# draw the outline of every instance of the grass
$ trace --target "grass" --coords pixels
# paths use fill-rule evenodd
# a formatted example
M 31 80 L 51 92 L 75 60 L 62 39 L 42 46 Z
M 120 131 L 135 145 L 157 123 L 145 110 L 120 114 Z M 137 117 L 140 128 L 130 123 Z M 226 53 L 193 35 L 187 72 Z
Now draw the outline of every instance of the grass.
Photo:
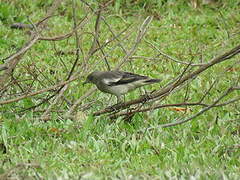
M 13 169 L 17 178 L 22 179 L 30 178 L 57 179 L 77 179 L 81 177 L 87 179 L 187 179 L 191 178 L 202 179 L 240 179 L 240 150 L 235 146 L 239 144 L 239 111 L 240 107 L 238 103 L 213 109 L 196 118 L 191 122 L 178 126 L 164 129 L 160 128 L 148 129 L 166 123 L 170 122 L 179 117 L 187 117 L 199 111 L 200 107 L 193 107 L 190 112 L 184 113 L 167 108 L 136 115 L 131 122 L 125 122 L 120 119 L 114 121 L 105 116 L 93 117 L 91 113 L 107 105 L 108 95 L 97 92 L 82 103 L 87 103 L 92 100 L 97 100 L 88 111 L 78 111 L 74 121 L 64 118 L 57 113 L 52 112 L 50 121 L 44 122 L 40 120 L 41 113 L 30 111 L 20 114 L 14 112 L 31 106 L 37 103 L 45 94 L 0 107 L 1 138 L 0 142 L 3 146 L 0 150 L 0 174 Z M 148 11 L 140 4 L 135 4 L 133 8 L 127 7 L 123 8 L 121 4 L 113 6 L 105 15 L 108 22 L 116 32 L 122 30 L 126 25 L 135 23 L 134 27 L 144 20 L 134 12 L 143 12 L 147 15 L 157 11 L 162 19 L 155 18 L 148 31 L 145 40 L 150 41 L 164 52 L 174 57 L 187 61 L 192 60 L 197 64 L 202 57 L 203 62 L 212 58 L 239 44 L 239 8 L 236 1 L 230 1 L 216 6 L 203 6 L 194 10 L 186 1 L 167 3 L 163 6 L 147 4 L 153 11 Z M 24 67 L 33 63 L 41 70 L 38 77 L 40 82 L 34 84 L 33 91 L 52 85 L 43 77 L 43 73 L 55 82 L 66 78 L 70 68 L 75 59 L 75 55 L 55 56 L 53 43 L 40 41 L 24 57 L 22 62 L 14 72 L 14 76 L 23 79 L 29 76 Z M 28 36 L 24 32 L 10 29 L 9 24 L 18 21 L 27 22 L 26 15 L 31 14 L 30 18 L 34 22 L 44 16 L 44 9 L 49 6 L 49 2 L 31 3 L 27 0 L 18 3 L 14 2 L 1 4 L 0 8 L 4 9 L 4 14 L 0 14 L 1 22 L 0 33 L 1 59 L 16 51 L 26 40 Z M 233 59 L 210 69 L 192 82 L 190 88 L 189 99 L 195 101 L 199 99 L 203 92 L 199 89 L 207 89 L 215 79 L 219 79 L 217 85 L 206 100 L 208 104 L 218 97 L 235 81 L 239 78 L 239 71 L 225 72 L 226 68 L 234 63 Z M 132 64 L 125 65 L 122 69 L 163 79 L 161 86 L 167 83 L 182 71 L 183 67 L 162 57 L 159 61 L 148 61 L 141 59 L 134 60 Z M 65 11 L 65 15 L 61 17 L 54 17 L 50 21 L 51 32 L 45 34 L 51 36 L 65 33 L 72 27 L 71 16 L 71 8 L 64 8 L 70 4 L 66 2 L 57 11 Z M 82 87 L 81 79 L 72 83 L 65 96 L 72 101 L 76 100 L 85 93 L 90 86 Z M 118 46 L 113 50 L 114 45 L 109 45 L 105 49 L 109 56 L 109 62 L 112 68 L 125 55 Z M 75 48 L 74 37 L 68 40 L 57 42 L 55 46 L 58 50 L 69 51 Z M 153 57 L 156 53 L 143 41 L 140 45 L 135 55 Z M 182 89 L 163 102 L 166 103 L 175 103 L 183 101 L 186 88 Z M 18 169 L 13 167 L 21 163 L 39 164 L 40 168 L 28 168 Z M 88 49 L 91 44 L 91 35 L 84 35 L 82 45 L 84 50 Z M 111 38 L 106 26 L 102 24 L 101 42 Z M 125 45 L 130 48 L 136 34 L 132 34 L 129 38 L 121 41 Z M 133 99 L 139 97 L 139 91 L 134 91 L 128 95 L 126 99 Z M 100 69 L 105 69 L 105 62 L 101 61 L 91 68 Z M 91 58 L 89 63 L 93 64 L 101 59 L 101 55 Z M 87 27 L 86 31 L 90 31 L 94 26 L 94 20 Z M 67 111 L 67 106 L 63 105 L 54 108 Z M 158 88 L 158 84 L 146 88 L 148 91 Z M 11 93 L 18 92 L 17 86 L 13 86 Z M 237 96 L 240 92 L 236 92 L 232 96 Z M 109 103 L 114 103 L 116 99 L 112 99 Z M 40 107 L 45 110 L 47 104 Z M 238 63 L 234 68 L 240 68 Z M 79 10 L 78 17 L 82 15 Z M 81 2 L 77 6 L 81 8 Z M 63 62 L 67 68 L 63 68 Z M 5 153 L 4 145 L 7 149 Z

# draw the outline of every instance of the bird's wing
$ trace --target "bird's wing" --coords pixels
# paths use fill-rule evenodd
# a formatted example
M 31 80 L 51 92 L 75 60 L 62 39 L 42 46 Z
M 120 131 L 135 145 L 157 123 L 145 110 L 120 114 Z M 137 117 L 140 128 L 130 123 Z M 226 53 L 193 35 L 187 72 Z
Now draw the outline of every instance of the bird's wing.
M 110 86 L 113 86 L 118 85 L 131 83 L 139 80 L 147 79 L 147 77 L 145 76 L 138 75 L 133 73 L 120 71 L 109 71 L 111 72 L 107 72 L 107 73 L 103 79 L 104 83 L 105 83 Z
M 113 84 L 117 82 L 123 78 L 121 77 L 123 77 L 121 73 L 117 73 L 114 71 L 107 71 L 109 72 L 105 72 L 100 76 L 102 76 L 101 78 L 103 83 L 111 86 Z

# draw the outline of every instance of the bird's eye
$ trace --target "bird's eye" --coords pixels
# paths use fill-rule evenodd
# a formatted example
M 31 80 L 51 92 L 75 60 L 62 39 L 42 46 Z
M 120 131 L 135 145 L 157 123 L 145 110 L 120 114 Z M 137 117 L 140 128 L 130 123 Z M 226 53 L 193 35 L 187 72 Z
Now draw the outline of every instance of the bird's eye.
M 91 77 L 90 75 L 88 78 L 89 81 L 92 81 L 93 79 L 92 75 Z

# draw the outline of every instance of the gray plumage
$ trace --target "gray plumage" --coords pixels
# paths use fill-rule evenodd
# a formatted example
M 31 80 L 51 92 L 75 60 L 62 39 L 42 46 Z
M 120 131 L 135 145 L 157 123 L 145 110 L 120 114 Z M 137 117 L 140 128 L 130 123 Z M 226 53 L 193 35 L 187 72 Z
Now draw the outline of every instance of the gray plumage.
M 29 24 L 19 23 L 15 23 L 10 26 L 12 29 L 33 29 L 34 28 L 33 25 Z
M 121 102 L 121 95 L 123 95 L 133 90 L 142 86 L 155 83 L 160 82 L 160 79 L 153 79 L 149 77 L 132 73 L 128 72 L 118 71 L 95 71 L 88 75 L 86 81 L 83 83 L 91 83 L 95 84 L 100 91 L 118 96 L 117 97 L 118 102 Z

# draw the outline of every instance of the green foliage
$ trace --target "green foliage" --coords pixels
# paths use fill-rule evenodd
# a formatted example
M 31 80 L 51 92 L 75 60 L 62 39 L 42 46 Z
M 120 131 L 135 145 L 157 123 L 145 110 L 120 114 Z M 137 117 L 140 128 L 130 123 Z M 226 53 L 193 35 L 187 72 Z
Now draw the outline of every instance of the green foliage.
M 240 156 L 239 145 L 239 102 L 228 106 L 214 108 L 193 120 L 182 125 L 165 129 L 159 128 L 159 125 L 188 117 L 200 111 L 203 107 L 192 107 L 188 112 L 179 112 L 169 108 L 165 108 L 135 115 L 130 122 L 126 122 L 121 119 L 112 120 L 105 116 L 97 117 L 91 116 L 93 112 L 114 103 L 115 99 L 108 100 L 108 95 L 97 92 L 82 102 L 85 103 L 94 102 L 89 111 L 77 112 L 77 117 L 72 120 L 63 117 L 59 110 L 68 111 L 68 106 L 63 103 L 52 109 L 57 111 L 50 114 L 50 120 L 45 122 L 40 119 L 42 112 L 50 105 L 46 103 L 34 111 L 19 112 L 42 101 L 49 94 L 45 93 L 0 107 L 0 165 L 0 174 L 12 169 L 15 176 L 25 178 L 29 177 L 47 179 L 129 179 L 133 178 L 138 179 L 239 179 Z M 137 27 L 144 18 L 139 18 L 141 14 L 146 15 L 154 15 L 154 18 L 144 39 L 149 41 L 164 52 L 183 61 L 197 63 L 201 61 L 205 62 L 233 47 L 239 43 L 239 8 L 236 1 L 227 1 L 211 6 L 202 6 L 196 9 L 192 8 L 188 1 L 166 0 L 159 1 L 151 0 L 144 1 L 140 0 L 136 1 L 116 0 L 113 5 L 103 12 L 113 31 L 117 33 L 130 24 Z M 52 85 L 52 82 L 58 82 L 65 79 L 75 59 L 74 51 L 75 45 L 74 37 L 56 43 L 41 41 L 36 44 L 24 56 L 23 60 L 14 71 L 14 75 L 27 84 L 34 84 L 30 90 L 35 91 Z M 27 14 L 34 23 L 44 16 L 46 8 L 50 6 L 52 1 L 37 1 L 25 0 L 0 3 L 0 18 L 3 24 L 0 28 L 0 47 L 1 60 L 14 52 L 25 43 L 28 36 L 22 31 L 13 30 L 9 29 L 8 24 L 18 21 L 27 22 Z M 235 81 L 239 78 L 239 64 L 235 65 L 236 70 L 226 71 L 233 61 L 228 61 L 203 73 L 190 84 L 163 101 L 163 103 L 177 103 L 182 102 L 188 89 L 188 100 L 194 102 L 200 99 L 205 90 L 217 79 L 217 88 L 213 89 L 206 97 L 205 102 L 210 103 L 217 98 Z M 160 84 L 147 87 L 147 91 L 152 91 L 167 84 L 182 71 L 184 67 L 160 56 L 157 60 L 134 59 L 131 64 L 125 65 L 122 69 L 163 79 Z M 72 16 L 71 1 L 64 1 L 58 10 L 59 16 L 50 18 L 48 25 L 48 30 L 44 36 L 48 37 L 68 33 L 72 27 Z M 90 85 L 82 86 L 83 78 L 71 83 L 64 96 L 73 103 L 89 89 Z M 121 49 L 113 43 L 104 49 L 112 68 L 125 54 Z M 143 41 L 138 48 L 136 56 L 156 57 L 155 53 L 148 43 Z M 102 55 L 98 54 L 88 61 L 92 69 L 96 70 L 105 69 L 105 64 L 101 59 Z M 92 40 L 92 33 L 80 33 L 81 37 L 81 46 L 85 52 L 90 48 Z M 100 30 L 100 44 L 112 38 L 107 26 L 102 22 Z M 126 39 L 122 38 L 120 42 L 130 49 L 136 37 L 135 29 L 131 29 L 125 33 L 135 32 Z M 87 11 L 80 1 L 76 1 L 78 21 Z M 18 163 L 40 164 L 40 168 L 33 168 L 14 169 Z M 14 95 L 24 93 L 20 91 L 18 86 L 14 84 L 9 93 Z M 127 100 L 139 97 L 139 91 L 135 91 L 127 95 Z M 94 21 L 90 21 L 83 31 L 88 32 L 94 28 Z M 37 79 L 26 81 L 31 75 L 31 70 L 37 74 Z M 96 1 L 89 1 L 94 8 L 98 7 Z M 238 91 L 227 98 L 240 96 Z M 57 56 L 55 49 L 64 53 Z M 6 97 L 2 96 L 0 101 L 4 101 Z

